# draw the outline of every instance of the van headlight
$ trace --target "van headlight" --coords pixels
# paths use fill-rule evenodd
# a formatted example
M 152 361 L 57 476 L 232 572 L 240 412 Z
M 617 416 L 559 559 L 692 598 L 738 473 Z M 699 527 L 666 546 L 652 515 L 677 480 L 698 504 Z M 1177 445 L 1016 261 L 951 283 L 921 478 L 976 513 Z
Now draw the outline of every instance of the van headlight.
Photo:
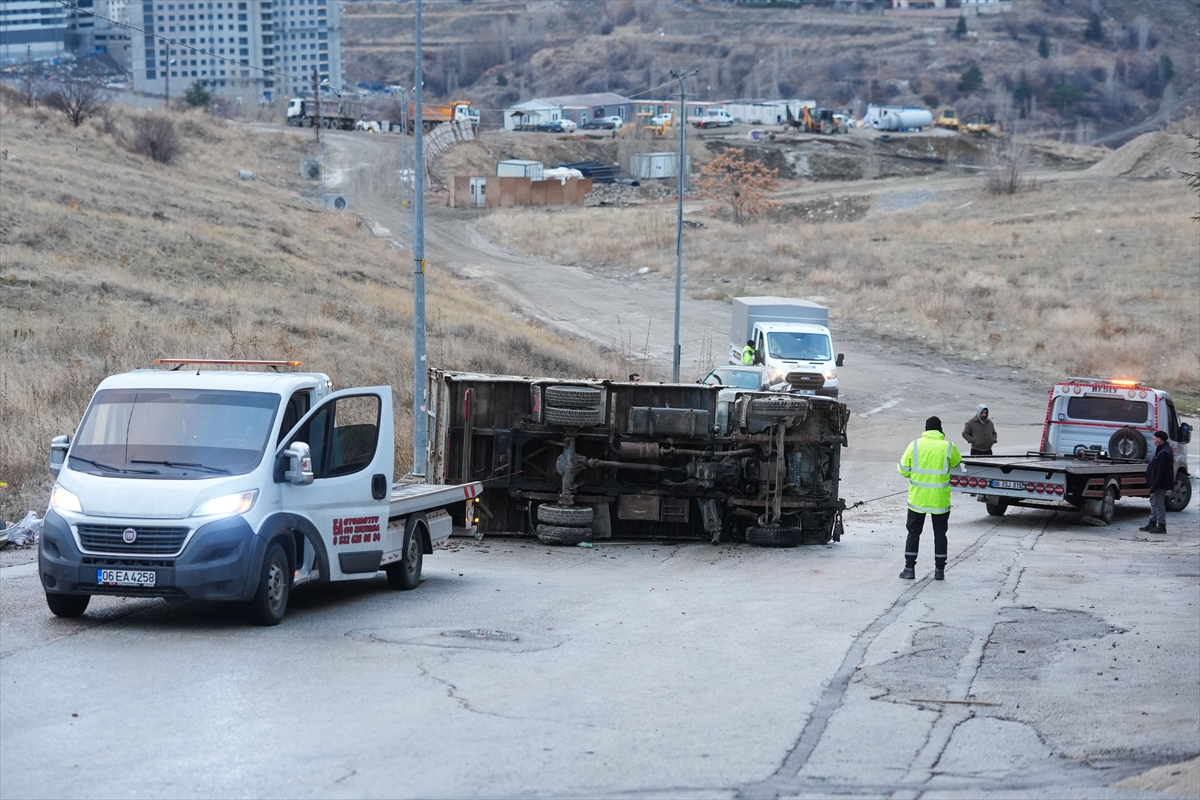
M 57 510 L 79 513 L 83 513 L 80 501 L 77 495 L 67 490 L 57 483 L 53 488 L 50 500 L 50 506 Z
M 823 372 L 824 378 L 828 381 L 836 379 L 837 375 L 836 367 L 832 367 L 827 369 Z
M 252 509 L 258 493 L 258 489 L 244 492 L 217 497 L 203 502 L 194 509 L 191 516 L 210 516 L 243 514 Z

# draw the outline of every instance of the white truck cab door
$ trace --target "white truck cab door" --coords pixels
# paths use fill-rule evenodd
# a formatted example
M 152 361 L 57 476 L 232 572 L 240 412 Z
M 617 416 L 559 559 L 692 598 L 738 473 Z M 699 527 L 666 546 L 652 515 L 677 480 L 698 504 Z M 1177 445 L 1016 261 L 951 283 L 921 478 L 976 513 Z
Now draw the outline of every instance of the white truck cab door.
M 336 580 L 373 577 L 378 570 L 385 546 L 394 464 L 394 431 L 391 387 L 379 386 L 343 390 L 329 395 L 304 415 L 279 447 L 279 454 L 296 442 L 308 443 L 312 457 L 313 482 L 304 486 L 285 482 L 281 486 L 281 511 L 309 519 L 319 533 L 329 558 L 330 578 Z

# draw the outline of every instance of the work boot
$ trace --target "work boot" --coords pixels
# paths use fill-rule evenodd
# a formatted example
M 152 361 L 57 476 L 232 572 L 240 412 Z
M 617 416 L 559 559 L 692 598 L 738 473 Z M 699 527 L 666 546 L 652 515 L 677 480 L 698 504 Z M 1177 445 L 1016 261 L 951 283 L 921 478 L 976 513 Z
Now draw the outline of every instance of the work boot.
M 1163 534 L 1167 533 L 1167 529 L 1164 523 L 1159 523 L 1149 530 L 1148 532 L 1158 534 Z
M 1155 527 L 1157 527 L 1155 521 L 1151 520 L 1137 530 L 1144 532 L 1152 532 Z
M 899 575 L 900 579 L 915 580 L 915 572 L 914 567 L 906 566 L 903 570 Z
M 934 573 L 934 580 L 939 581 L 943 581 L 945 578 L 943 569 L 937 568 Z

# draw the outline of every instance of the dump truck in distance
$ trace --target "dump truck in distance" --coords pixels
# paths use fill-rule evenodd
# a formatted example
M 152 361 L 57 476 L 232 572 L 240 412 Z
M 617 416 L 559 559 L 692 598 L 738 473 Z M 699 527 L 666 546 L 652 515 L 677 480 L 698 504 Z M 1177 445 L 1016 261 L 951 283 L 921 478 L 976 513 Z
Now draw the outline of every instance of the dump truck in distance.
M 835 354 L 828 324 L 828 309 L 811 301 L 768 296 L 738 297 L 733 299 L 729 359 L 732 364 L 742 363 L 742 352 L 749 341 L 754 343 L 754 363 L 766 365 L 772 371 L 770 384 L 786 383 L 790 392 L 836 398 L 838 394 L 837 368 L 844 364 L 844 354 Z
M 479 532 L 533 534 L 546 543 L 572 544 L 607 538 L 670 540 L 741 541 L 770 546 L 826 543 L 841 538 L 840 451 L 846 443 L 847 408 L 833 399 L 741 390 L 711 385 L 575 381 L 430 370 L 429 481 L 464 480 L 482 485 L 475 522 Z
M 318 127 L 346 130 L 354 130 L 362 113 L 362 102 L 360 98 L 348 95 L 321 97 L 319 105 L 314 98 L 291 98 L 286 112 L 287 124 L 296 127 Z
M 438 104 L 422 103 L 422 120 L 423 132 L 427 133 L 438 125 L 449 122 L 469 125 L 474 129 L 478 128 L 480 118 L 478 110 L 472 108 L 470 101 L 462 100 L 455 100 L 447 104 Z M 415 128 L 415 104 L 410 101 L 404 101 L 407 124 L 406 130 L 411 133 Z

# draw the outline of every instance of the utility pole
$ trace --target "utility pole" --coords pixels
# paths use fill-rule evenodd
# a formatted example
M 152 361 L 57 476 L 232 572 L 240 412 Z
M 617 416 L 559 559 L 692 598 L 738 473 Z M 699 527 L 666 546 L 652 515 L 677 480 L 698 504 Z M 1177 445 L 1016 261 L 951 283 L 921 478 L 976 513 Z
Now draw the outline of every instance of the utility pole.
M 32 108 L 33 105 L 32 74 L 32 65 L 31 46 L 27 44 L 27 77 L 26 81 L 27 87 L 27 105 Z
M 681 354 L 680 333 L 682 265 L 683 203 L 685 184 L 686 158 L 686 79 L 697 74 L 696 70 L 689 72 L 673 72 L 671 76 L 679 79 L 680 85 L 678 125 L 679 129 L 679 144 L 677 225 L 675 299 L 672 382 L 679 383 Z
M 164 74 L 165 80 L 165 107 L 169 112 L 170 88 L 169 83 L 171 60 L 170 46 L 173 40 L 166 40 L 166 69 Z
M 313 89 L 315 106 L 314 113 L 314 126 L 317 142 L 320 147 L 321 144 L 321 125 L 322 121 L 321 112 L 321 101 L 319 79 L 317 68 L 313 69 Z
M 423 112 L 422 37 L 422 0 L 416 0 L 415 7 L 414 128 L 414 220 L 413 224 L 414 298 L 414 457 L 413 475 L 424 476 L 426 472 L 427 438 L 427 363 L 425 333 L 425 278 L 423 203 L 424 170 L 423 159 Z

